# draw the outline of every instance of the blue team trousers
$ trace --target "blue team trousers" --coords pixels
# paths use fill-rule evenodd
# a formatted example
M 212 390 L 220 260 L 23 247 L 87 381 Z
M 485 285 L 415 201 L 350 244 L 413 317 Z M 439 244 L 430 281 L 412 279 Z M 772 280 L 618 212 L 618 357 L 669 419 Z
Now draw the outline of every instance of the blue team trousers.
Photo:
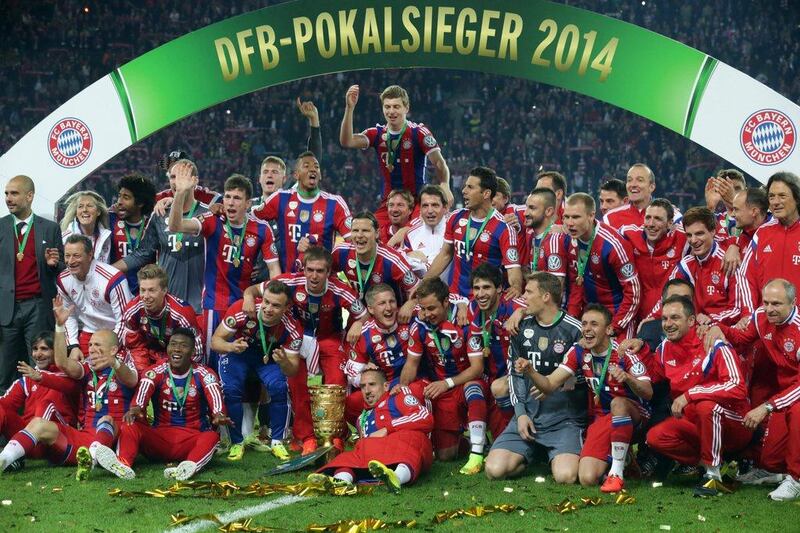
M 256 373 L 270 395 L 269 410 L 270 418 L 271 438 L 279 440 L 284 438 L 289 419 L 289 407 L 287 379 L 276 363 L 264 364 L 261 355 L 252 351 L 247 351 L 241 354 L 233 353 L 221 356 L 219 360 L 218 371 L 222 383 L 228 414 L 233 423 L 229 429 L 232 443 L 237 444 L 243 441 L 241 430 L 243 417 L 242 398 L 245 393 L 247 376 L 251 373 Z

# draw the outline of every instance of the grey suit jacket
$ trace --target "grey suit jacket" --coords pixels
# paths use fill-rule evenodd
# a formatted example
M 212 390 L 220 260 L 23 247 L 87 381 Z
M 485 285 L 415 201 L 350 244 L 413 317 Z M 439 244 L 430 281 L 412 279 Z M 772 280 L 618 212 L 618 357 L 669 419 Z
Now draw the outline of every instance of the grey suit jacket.
M 63 259 L 64 254 L 60 228 L 56 223 L 35 215 L 32 223 L 34 223 L 35 247 L 39 277 L 42 291 L 42 297 L 45 301 L 49 301 L 56 296 L 56 279 L 58 275 L 64 268 Z M 10 214 L 0 219 L 0 326 L 7 326 L 11 321 L 13 316 L 15 299 L 15 276 L 17 245 L 13 216 Z M 58 248 L 60 256 L 59 265 L 55 267 L 49 267 L 46 262 L 45 255 L 45 248 Z

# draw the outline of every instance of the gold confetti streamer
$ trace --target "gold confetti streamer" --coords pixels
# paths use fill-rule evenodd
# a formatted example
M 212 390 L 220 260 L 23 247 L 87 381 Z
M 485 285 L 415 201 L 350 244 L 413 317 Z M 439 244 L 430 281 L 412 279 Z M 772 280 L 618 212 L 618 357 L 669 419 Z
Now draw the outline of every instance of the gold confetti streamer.
M 337 533 L 359 533 L 371 531 L 391 529 L 408 529 L 416 527 L 417 523 L 415 520 L 407 520 L 392 522 L 388 522 L 378 519 L 370 518 L 359 520 L 344 520 L 331 524 L 324 525 L 314 524 L 309 525 L 306 529 L 307 532 L 318 533 L 330 532 Z
M 124 491 L 118 488 L 113 489 L 108 492 L 109 496 L 131 497 L 138 496 L 144 496 L 160 498 L 176 497 L 234 498 L 262 497 L 275 494 L 288 494 L 302 496 L 309 496 L 327 494 L 335 496 L 353 496 L 373 493 L 374 487 L 354 485 L 338 486 L 327 488 L 321 485 L 306 482 L 291 484 L 264 483 L 256 481 L 244 486 L 240 486 L 230 481 L 190 481 L 176 483 L 165 489 L 158 488 L 144 491 Z
M 443 522 L 454 518 L 467 517 L 479 518 L 495 512 L 500 512 L 509 513 L 517 511 L 521 507 L 511 504 L 498 504 L 500 505 L 478 506 L 466 509 L 458 509 L 436 513 L 433 519 L 434 524 L 440 524 Z

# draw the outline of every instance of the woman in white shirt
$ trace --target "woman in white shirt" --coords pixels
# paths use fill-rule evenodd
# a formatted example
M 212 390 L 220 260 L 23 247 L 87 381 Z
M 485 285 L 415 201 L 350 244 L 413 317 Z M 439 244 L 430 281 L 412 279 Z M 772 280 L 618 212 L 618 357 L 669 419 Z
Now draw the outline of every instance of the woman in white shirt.
M 71 234 L 81 234 L 90 238 L 93 244 L 93 258 L 104 263 L 109 262 L 112 239 L 112 233 L 108 228 L 109 222 L 108 209 L 104 200 L 100 195 L 92 191 L 79 191 L 70 196 L 65 202 L 65 215 L 61 222 L 62 238 L 64 242 Z

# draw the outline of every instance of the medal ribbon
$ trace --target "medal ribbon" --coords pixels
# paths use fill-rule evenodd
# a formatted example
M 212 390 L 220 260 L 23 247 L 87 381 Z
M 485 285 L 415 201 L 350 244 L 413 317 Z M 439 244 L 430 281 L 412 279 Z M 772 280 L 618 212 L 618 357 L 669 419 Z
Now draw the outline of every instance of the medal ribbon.
M 239 239 L 238 244 L 234 239 L 234 233 L 229 221 L 226 216 L 225 223 L 225 227 L 227 235 L 229 239 L 234 247 L 234 255 L 233 257 L 234 267 L 238 267 L 237 263 L 239 263 L 244 242 L 244 237 L 247 223 L 247 219 L 241 229 L 240 235 L 238 235 Z
M 578 244 L 578 260 L 577 269 L 579 278 L 584 278 L 584 274 L 589 257 L 591 253 L 591 249 L 598 229 L 598 225 L 596 223 L 592 233 L 592 235 L 589 241 L 587 249 L 585 256 L 581 257 L 580 254 L 580 247 Z
M 122 229 L 125 233 L 125 240 L 128 241 L 128 245 L 131 251 L 132 252 L 138 248 L 139 244 L 142 240 L 142 231 L 144 231 L 144 223 L 140 224 L 141 228 L 139 229 L 139 233 L 136 237 L 136 239 L 131 238 L 131 234 L 128 228 L 128 223 L 123 220 L 122 223 Z M 137 225 L 133 227 L 138 227 Z
M 396 140 L 396 144 L 393 145 L 394 140 L 393 135 L 389 132 L 388 125 L 386 131 L 387 137 L 387 167 L 393 167 L 398 158 L 398 153 L 402 139 L 407 129 L 407 121 L 404 121 L 403 127 Z
M 169 383 L 172 393 L 181 412 L 184 410 L 184 407 L 192 381 L 193 373 L 192 367 L 190 366 L 182 396 L 178 393 L 178 389 L 175 383 L 172 372 L 170 368 L 167 369 Z
M 438 332 L 437 328 L 430 327 L 431 335 L 434 341 L 436 347 L 439 352 L 440 363 L 444 366 L 445 358 L 445 354 L 443 350 L 438 336 Z
M 546 228 L 541 238 L 540 243 L 537 247 L 536 242 L 536 237 L 534 236 L 532 244 L 533 244 L 533 253 L 531 267 L 531 272 L 536 272 L 538 263 L 539 256 L 542 245 L 550 230 L 554 222 L 551 222 Z
M 156 331 L 155 335 L 158 340 L 160 344 L 164 345 L 167 316 L 169 312 L 168 306 L 169 305 L 165 304 L 160 321 L 160 328 L 158 324 L 154 325 L 153 320 L 149 316 L 147 317 L 150 324 L 151 332 Z
M 108 385 L 113 379 L 115 372 L 113 368 L 112 368 L 107 378 L 103 388 L 103 392 L 99 391 L 97 385 L 98 381 L 98 377 L 94 370 L 90 369 L 92 376 L 92 383 L 93 389 L 95 393 L 95 411 L 100 411 L 102 407 L 104 393 L 108 390 Z
M 469 235 L 471 227 L 471 217 L 468 217 L 468 222 L 465 228 L 464 245 L 465 243 L 465 259 L 469 259 L 471 252 L 471 243 L 474 247 L 474 242 L 470 243 Z M 494 208 L 490 208 L 479 229 L 476 235 L 475 240 L 477 241 L 485 228 L 487 224 L 494 212 Z
M 482 333 L 483 341 L 484 348 L 489 349 L 491 342 L 491 334 L 493 330 L 494 321 L 495 321 L 498 309 L 496 308 L 489 318 L 487 323 L 485 315 L 481 310 L 481 320 L 483 323 Z M 499 303 L 498 306 L 499 309 Z
M 609 340 L 609 347 L 605 356 L 605 357 L 600 377 L 597 385 L 595 389 L 595 394 L 599 399 L 602 386 L 606 377 L 608 368 L 610 361 L 613 346 Z
M 183 219 L 191 219 L 194 215 L 194 214 L 199 202 L 195 200 L 192 205 L 187 215 L 183 215 Z M 176 242 L 183 242 L 183 233 L 178 231 L 175 235 Z M 127 231 L 126 234 L 127 237 Z
M 264 326 L 261 315 L 261 310 L 258 311 L 257 316 L 258 321 L 262 347 L 264 354 L 264 359 L 265 365 L 272 352 L 274 343 L 271 339 L 267 347 L 266 334 Z
M 296 190 L 299 196 L 308 199 L 312 198 L 319 193 L 320 189 L 317 187 L 310 191 L 305 191 L 301 190 L 299 186 L 298 186 Z
M 17 223 L 22 222 L 15 217 L 13 217 L 14 225 L 13 232 L 18 245 L 18 258 L 22 254 L 25 247 L 31 231 L 33 227 L 34 217 L 31 217 L 31 221 L 27 225 L 22 241 L 20 243 L 19 236 L 17 230 Z
M 358 281 L 359 291 L 359 298 L 363 298 L 365 294 L 365 287 L 368 281 L 374 267 L 377 257 L 377 248 L 375 254 L 371 260 L 367 271 L 365 276 L 362 279 L 361 263 L 356 254 L 356 269 Z

